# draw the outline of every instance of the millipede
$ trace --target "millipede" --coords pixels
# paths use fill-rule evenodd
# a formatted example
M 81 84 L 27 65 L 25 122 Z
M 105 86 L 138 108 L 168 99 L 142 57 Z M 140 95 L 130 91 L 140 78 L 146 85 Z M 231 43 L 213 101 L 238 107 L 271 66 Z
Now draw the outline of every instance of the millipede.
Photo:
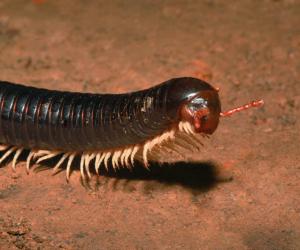
M 26 169 L 28 173 L 32 162 L 39 163 L 57 157 L 57 162 L 53 169 L 54 174 L 66 163 L 66 178 L 69 182 L 73 162 L 75 157 L 80 157 L 80 172 L 82 179 L 91 178 L 91 163 L 98 175 L 100 166 L 109 167 L 116 169 L 120 167 L 133 167 L 136 161 L 141 162 L 147 169 L 150 161 L 159 161 L 160 157 L 173 151 L 180 153 L 182 148 L 189 149 L 198 148 L 202 143 L 202 138 L 210 136 L 217 128 L 221 117 L 225 117 L 246 109 L 263 105 L 263 100 L 255 101 L 237 108 L 225 112 L 221 112 L 221 105 L 217 88 L 202 80 L 190 77 L 182 77 L 169 80 L 148 89 L 122 94 L 101 94 L 60 91 L 31 87 L 0 80 L 0 150 L 3 154 L 0 159 L 1 164 L 8 156 L 12 158 L 12 167 L 15 171 L 18 158 L 25 149 L 29 152 L 26 158 Z

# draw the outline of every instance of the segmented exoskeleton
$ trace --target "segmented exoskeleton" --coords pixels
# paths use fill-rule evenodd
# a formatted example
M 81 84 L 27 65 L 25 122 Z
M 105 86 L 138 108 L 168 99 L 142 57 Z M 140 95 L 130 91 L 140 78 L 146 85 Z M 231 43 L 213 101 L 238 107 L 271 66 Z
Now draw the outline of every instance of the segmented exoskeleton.
M 15 170 L 16 161 L 24 149 L 30 150 L 27 160 L 27 170 L 29 169 L 31 160 L 35 159 L 38 163 L 56 156 L 62 155 L 54 168 L 54 172 L 61 166 L 63 162 L 67 160 L 67 179 L 69 179 L 71 167 L 74 157 L 78 155 L 81 157 L 80 166 L 81 175 L 85 178 L 86 173 L 90 177 L 90 162 L 93 161 L 97 174 L 101 163 L 108 167 L 109 163 L 115 168 L 121 165 L 128 166 L 133 165 L 135 159 L 143 162 L 147 168 L 149 160 L 158 161 L 158 153 L 166 149 L 176 150 L 176 147 L 196 147 L 197 141 L 195 134 L 212 134 L 218 126 L 221 111 L 221 107 L 217 90 L 207 83 L 198 79 L 187 77 L 170 80 L 148 89 L 130 93 L 120 94 L 97 94 L 66 92 L 42 89 L 0 81 L 0 136 L 1 150 L 4 150 L 0 163 L 11 154 L 14 154 L 12 166 Z

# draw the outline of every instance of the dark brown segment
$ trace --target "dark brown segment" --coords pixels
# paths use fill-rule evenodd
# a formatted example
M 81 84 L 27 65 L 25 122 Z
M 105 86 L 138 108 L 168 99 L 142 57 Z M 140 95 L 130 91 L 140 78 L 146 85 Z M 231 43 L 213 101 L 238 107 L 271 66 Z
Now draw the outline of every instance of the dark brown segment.
M 69 151 L 99 151 L 116 148 L 123 148 L 131 145 L 144 143 L 170 129 L 179 122 L 179 110 L 182 104 L 188 100 L 189 96 L 207 91 L 212 92 L 216 91 L 209 84 L 194 78 L 177 78 L 168 81 L 149 89 L 125 94 L 95 94 L 64 92 L 28 87 L 22 85 L 5 82 L 0 82 L 0 143 L 38 149 Z M 216 93 L 215 98 L 219 99 Z

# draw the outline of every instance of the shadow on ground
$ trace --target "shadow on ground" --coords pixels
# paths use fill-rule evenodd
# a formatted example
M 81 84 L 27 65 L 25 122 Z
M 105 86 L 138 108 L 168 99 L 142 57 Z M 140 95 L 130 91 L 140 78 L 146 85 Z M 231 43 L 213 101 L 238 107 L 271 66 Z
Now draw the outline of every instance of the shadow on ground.
M 103 167 L 100 168 L 100 177 L 95 173 L 92 161 L 91 163 L 90 171 L 97 177 L 90 180 L 81 178 L 81 182 L 83 186 L 89 189 L 98 189 L 107 184 L 113 182 L 112 187 L 115 190 L 126 189 L 130 183 L 142 181 L 145 183 L 146 189 L 155 189 L 178 185 L 188 189 L 193 193 L 206 192 L 215 187 L 218 183 L 231 180 L 232 179 L 220 179 L 219 168 L 217 164 L 213 162 L 185 162 L 163 163 L 159 164 L 154 162 L 150 163 L 149 168 L 145 168 L 143 164 L 136 162 L 133 168 L 121 168 L 115 169 L 110 165 L 107 169 Z M 32 169 L 37 173 L 46 170 L 51 170 L 55 165 L 59 159 L 59 156 L 44 162 L 36 167 L 32 161 Z M 80 161 L 79 157 L 76 157 L 72 165 L 72 172 L 79 171 Z M 29 152 L 25 152 L 21 155 L 20 160 L 25 160 Z M 1 166 L 8 165 L 12 158 L 10 156 Z M 61 167 L 60 172 L 65 171 L 66 167 L 66 162 Z
M 111 168 L 109 168 L 109 171 L 103 170 L 102 173 L 103 176 L 112 178 L 121 179 L 126 179 L 127 182 L 134 181 L 147 181 L 151 182 L 154 181 L 163 185 L 166 186 L 178 185 L 189 189 L 193 191 L 197 191 L 204 192 L 208 191 L 214 187 L 219 181 L 218 176 L 217 165 L 211 162 L 196 162 L 192 163 L 180 162 L 168 164 L 167 163 L 161 164 L 154 163 L 150 164 L 149 169 L 147 169 L 141 164 L 136 164 L 134 168 L 130 169 L 125 168 L 119 169 L 115 171 Z

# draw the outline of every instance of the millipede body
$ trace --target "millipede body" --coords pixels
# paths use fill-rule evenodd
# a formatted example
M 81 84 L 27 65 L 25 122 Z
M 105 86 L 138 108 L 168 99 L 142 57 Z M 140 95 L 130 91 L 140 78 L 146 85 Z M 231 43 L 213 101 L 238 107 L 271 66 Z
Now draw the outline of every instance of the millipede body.
M 101 164 L 107 168 L 110 163 L 115 168 L 122 166 L 129 167 L 134 164 L 134 160 L 142 161 L 147 168 L 149 160 L 158 161 L 161 154 L 171 151 L 180 152 L 180 148 L 197 147 L 197 143 L 201 143 L 195 134 L 208 135 L 215 131 L 218 125 L 220 116 L 226 116 L 236 111 L 222 112 L 218 91 L 209 84 L 199 79 L 188 77 L 183 77 L 170 80 L 148 89 L 124 94 L 98 94 L 67 92 L 29 87 L 23 85 L 0 81 L 0 136 L 1 150 L 4 151 L 0 163 L 10 155 L 14 154 L 12 166 L 15 170 L 16 161 L 24 149 L 30 150 L 27 160 L 27 171 L 33 159 L 38 163 L 56 156 L 61 156 L 54 169 L 55 172 L 67 160 L 67 179 L 69 179 L 72 161 L 76 156 L 80 156 L 80 170 L 83 178 L 86 174 L 90 177 L 90 163 L 93 162 L 97 173 Z M 239 108 L 241 109 L 260 105 L 262 101 L 258 101 Z

